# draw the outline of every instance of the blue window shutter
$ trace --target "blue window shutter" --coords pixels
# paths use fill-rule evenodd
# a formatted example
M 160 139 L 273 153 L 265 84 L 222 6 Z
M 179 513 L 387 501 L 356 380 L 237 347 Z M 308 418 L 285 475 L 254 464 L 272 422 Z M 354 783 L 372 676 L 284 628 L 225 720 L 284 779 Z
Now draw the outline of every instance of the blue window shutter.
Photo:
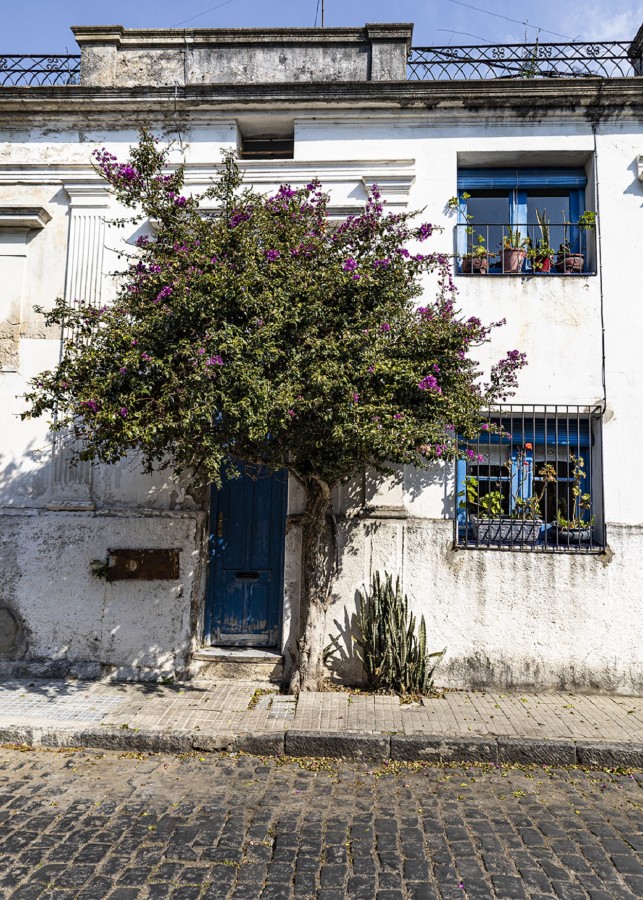
M 587 177 L 584 168 L 544 167 L 535 167 L 531 168 L 483 168 L 479 169 L 463 168 L 458 169 L 458 190 L 486 190 L 498 188 L 518 189 L 541 188 L 583 189 L 587 183 Z
M 523 189 L 518 189 L 514 191 L 514 197 L 512 205 L 513 213 L 514 217 L 513 222 L 514 227 L 518 227 L 521 231 L 521 237 L 524 238 L 528 237 L 526 228 L 527 220 L 527 192 Z

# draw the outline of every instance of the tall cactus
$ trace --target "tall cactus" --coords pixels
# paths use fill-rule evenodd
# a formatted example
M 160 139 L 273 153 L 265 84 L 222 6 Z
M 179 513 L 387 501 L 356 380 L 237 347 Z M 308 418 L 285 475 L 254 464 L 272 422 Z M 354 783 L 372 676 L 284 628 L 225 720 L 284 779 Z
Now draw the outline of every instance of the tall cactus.
M 409 693 L 428 694 L 433 686 L 433 674 L 446 649 L 427 654 L 426 623 L 422 615 L 416 636 L 416 617 L 408 612 L 408 598 L 401 592 L 399 576 L 393 586 L 392 575 L 384 573 L 384 583 L 377 571 L 372 578 L 370 591 L 362 590 L 356 618 L 358 633 L 355 640 L 369 687 L 378 690 L 393 690 L 402 695 Z

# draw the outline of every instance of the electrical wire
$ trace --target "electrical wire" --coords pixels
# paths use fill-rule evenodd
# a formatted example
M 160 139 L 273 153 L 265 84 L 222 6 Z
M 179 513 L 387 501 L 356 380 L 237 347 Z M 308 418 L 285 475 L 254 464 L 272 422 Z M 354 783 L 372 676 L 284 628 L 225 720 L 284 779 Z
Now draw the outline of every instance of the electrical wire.
M 208 13 L 220 8 L 235 1 L 233 0 L 225 0 L 225 2 L 219 4 L 207 9 L 202 12 L 191 17 L 181 21 L 171 26 L 172 28 L 177 27 L 192 21 Z
M 493 44 L 496 42 L 494 40 L 485 38 L 468 32 L 455 31 L 451 29 L 441 28 L 437 29 L 437 31 L 442 32 L 447 32 L 452 36 L 456 34 L 459 35 L 468 36 L 472 37 L 489 44 Z
M 320 3 L 320 0 L 317 0 L 314 25 L 313 27 L 317 27 L 318 16 Z
M 449 2 L 486 14 L 517 24 L 520 24 L 526 27 L 536 28 L 536 30 L 569 40 L 574 40 L 571 36 L 557 33 L 541 27 L 540 26 L 530 25 L 527 20 L 521 21 L 477 7 L 459 0 L 449 0 Z

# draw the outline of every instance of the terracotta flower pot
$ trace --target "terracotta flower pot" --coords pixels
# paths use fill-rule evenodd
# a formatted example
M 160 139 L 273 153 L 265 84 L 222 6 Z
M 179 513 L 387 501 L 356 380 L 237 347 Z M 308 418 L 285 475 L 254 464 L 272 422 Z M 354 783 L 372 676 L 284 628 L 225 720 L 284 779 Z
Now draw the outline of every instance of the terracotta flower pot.
M 547 254 L 541 255 L 537 253 L 533 260 L 533 271 L 538 272 L 549 273 L 551 270 L 552 259 L 550 255 Z
M 464 256 L 462 259 L 461 271 L 464 273 L 472 274 L 488 274 L 489 261 L 487 256 L 477 255 L 479 256 Z
M 517 274 L 521 272 L 522 266 L 526 255 L 526 251 L 514 248 L 504 248 L 502 252 L 503 266 L 503 272 L 506 274 Z
M 566 273 L 581 273 L 583 270 L 584 254 L 567 254 L 558 256 L 555 265 L 556 271 Z

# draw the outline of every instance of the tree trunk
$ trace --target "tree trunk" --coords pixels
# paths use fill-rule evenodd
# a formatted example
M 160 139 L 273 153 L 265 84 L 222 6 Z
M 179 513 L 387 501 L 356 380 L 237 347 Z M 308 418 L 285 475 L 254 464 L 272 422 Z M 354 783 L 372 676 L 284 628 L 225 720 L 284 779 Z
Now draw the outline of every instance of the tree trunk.
M 290 683 L 290 693 L 297 694 L 301 691 L 314 691 L 323 689 L 324 670 L 323 659 L 326 614 L 330 595 L 330 580 L 332 576 L 332 564 L 327 531 L 327 515 L 331 500 L 331 486 L 318 478 L 307 478 L 304 482 L 306 493 L 306 504 L 302 528 L 301 593 L 299 635 Z

